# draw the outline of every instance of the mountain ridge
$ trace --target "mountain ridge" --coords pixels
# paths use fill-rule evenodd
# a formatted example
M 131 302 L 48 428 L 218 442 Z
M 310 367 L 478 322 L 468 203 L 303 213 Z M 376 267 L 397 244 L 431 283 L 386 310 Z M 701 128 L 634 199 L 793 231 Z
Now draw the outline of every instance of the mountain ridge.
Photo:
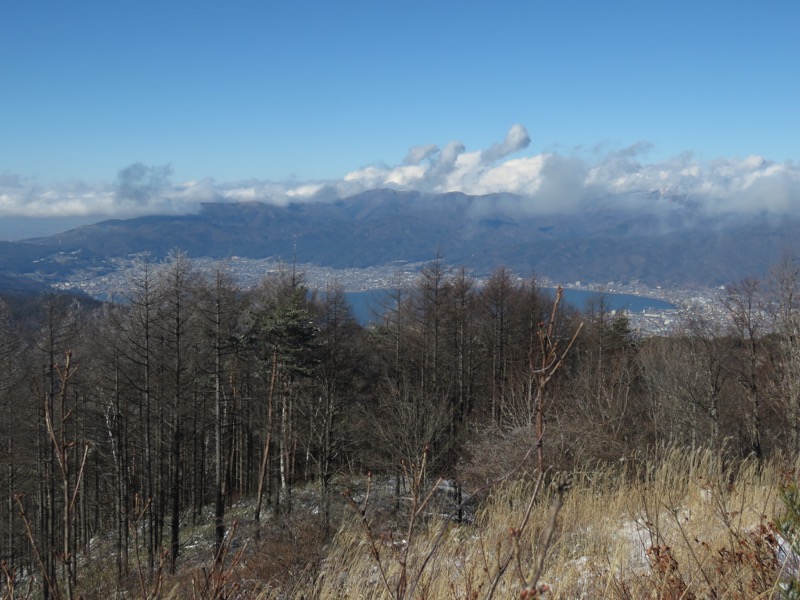
M 501 264 L 525 275 L 533 273 L 560 281 L 580 280 L 598 282 L 639 280 L 646 283 L 682 286 L 719 285 L 750 275 L 762 275 L 784 250 L 798 251 L 797 218 L 758 215 L 747 218 L 730 215 L 717 217 L 701 213 L 692 198 L 674 198 L 650 192 L 637 206 L 630 198 L 601 198 L 579 213 L 532 206 L 525 197 L 506 193 L 475 196 L 460 193 L 434 194 L 381 188 L 331 202 L 274 204 L 251 201 L 239 203 L 203 203 L 197 213 L 182 215 L 151 215 L 126 219 L 112 219 L 71 229 L 52 236 L 0 243 L 0 274 L 55 280 L 77 268 L 100 264 L 107 259 L 147 252 L 157 260 L 177 248 L 194 257 L 226 258 L 234 255 L 249 258 L 280 257 L 333 268 L 374 267 L 402 261 L 424 262 L 440 256 L 447 262 L 485 274 Z

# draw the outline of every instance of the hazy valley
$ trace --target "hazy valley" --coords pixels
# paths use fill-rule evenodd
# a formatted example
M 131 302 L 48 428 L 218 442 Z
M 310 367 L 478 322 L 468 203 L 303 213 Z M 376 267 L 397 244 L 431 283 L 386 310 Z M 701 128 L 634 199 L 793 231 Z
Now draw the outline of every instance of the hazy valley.
M 381 269 L 387 274 L 406 264 L 419 265 L 439 257 L 448 264 L 466 267 L 473 274 L 483 277 L 502 264 L 524 278 L 533 274 L 555 282 L 615 283 L 682 288 L 717 287 L 748 276 L 762 276 L 784 251 L 798 251 L 797 219 L 769 214 L 708 215 L 686 200 L 639 193 L 634 208 L 621 208 L 632 202 L 622 199 L 598 199 L 589 211 L 547 214 L 528 206 L 529 200 L 509 194 L 478 196 L 376 190 L 333 202 L 278 205 L 255 203 L 202 204 L 197 214 L 146 217 L 103 221 L 42 238 L 0 244 L 0 275 L 24 277 L 46 283 L 60 282 L 79 271 L 100 276 L 116 271 L 115 260 L 145 254 L 158 261 L 177 248 L 191 257 L 218 259 L 266 259 L 336 269 Z

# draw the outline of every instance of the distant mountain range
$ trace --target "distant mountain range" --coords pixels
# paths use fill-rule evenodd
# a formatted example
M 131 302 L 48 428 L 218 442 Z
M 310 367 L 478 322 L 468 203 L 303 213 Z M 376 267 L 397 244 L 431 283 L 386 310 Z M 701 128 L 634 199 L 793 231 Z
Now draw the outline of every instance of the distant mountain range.
M 625 282 L 637 279 L 644 283 L 687 287 L 718 285 L 750 275 L 762 276 L 784 250 L 800 252 L 800 219 L 786 217 L 777 219 L 764 214 L 746 218 L 730 214 L 713 217 L 702 213 L 689 199 L 644 193 L 625 198 L 600 198 L 587 209 L 571 215 L 554 207 L 532 209 L 525 198 L 508 194 L 473 196 L 457 193 L 429 194 L 380 189 L 332 202 L 277 205 L 256 202 L 203 204 L 198 214 L 144 217 L 105 221 L 72 229 L 53 236 L 14 242 L 0 242 L 0 286 L 25 285 L 32 273 L 41 281 L 56 281 L 75 269 L 112 269 L 105 259 L 147 252 L 157 259 L 178 248 L 192 257 L 274 257 L 336 268 L 380 266 L 402 261 L 420 262 L 439 256 L 450 265 L 465 266 L 481 275 L 502 264 L 522 275 L 534 273 L 560 281 Z

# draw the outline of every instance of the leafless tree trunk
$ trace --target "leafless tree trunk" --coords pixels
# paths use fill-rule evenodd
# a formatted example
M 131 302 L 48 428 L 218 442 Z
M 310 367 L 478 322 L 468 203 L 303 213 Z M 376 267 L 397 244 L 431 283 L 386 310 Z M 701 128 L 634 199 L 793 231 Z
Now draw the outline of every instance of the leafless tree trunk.
M 800 264 L 795 256 L 786 253 L 771 272 L 769 282 L 770 299 L 769 310 L 773 327 L 778 336 L 777 376 L 774 383 L 777 388 L 777 395 L 783 400 L 789 429 L 790 447 L 794 452 L 800 452 Z
M 746 428 L 750 449 L 756 458 L 760 459 L 763 455 L 761 406 L 762 398 L 761 380 L 762 356 L 762 335 L 766 314 L 760 284 L 757 280 L 746 278 L 728 288 L 727 294 L 722 300 L 730 318 L 732 329 L 740 346 L 739 356 L 733 369 L 747 396 Z
M 540 361 L 535 364 L 533 355 L 529 358 L 530 368 L 536 383 L 535 394 L 537 466 L 539 473 L 544 473 L 544 447 L 546 390 L 549 383 L 562 366 L 565 358 L 574 344 L 584 324 L 579 324 L 571 338 L 562 340 L 558 335 L 558 328 L 559 307 L 562 301 L 563 293 L 562 287 L 558 287 L 548 322 L 539 324 L 539 339 Z

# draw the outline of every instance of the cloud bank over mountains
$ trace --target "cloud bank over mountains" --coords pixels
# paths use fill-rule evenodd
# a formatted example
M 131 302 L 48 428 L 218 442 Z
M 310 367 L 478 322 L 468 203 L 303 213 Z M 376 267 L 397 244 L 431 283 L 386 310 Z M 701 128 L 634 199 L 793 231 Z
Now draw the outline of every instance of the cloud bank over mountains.
M 174 183 L 170 166 L 148 166 L 136 163 L 121 169 L 112 183 L 69 182 L 52 186 L 41 186 L 33 179 L 18 174 L 0 174 L 0 216 L 56 217 L 67 216 L 129 217 L 150 214 L 182 214 L 197 211 L 201 203 L 258 201 L 285 205 L 292 202 L 332 201 L 375 188 L 390 188 L 434 193 L 461 192 L 468 194 L 515 193 L 525 200 L 515 204 L 530 214 L 567 213 L 582 210 L 600 200 L 612 209 L 616 202 L 621 208 L 651 210 L 688 204 L 705 214 L 767 214 L 777 216 L 800 213 L 800 165 L 793 162 L 778 163 L 759 156 L 702 160 L 689 153 L 654 162 L 645 161 L 651 145 L 642 142 L 623 149 L 566 154 L 553 151 L 525 154 L 531 140 L 526 128 L 518 124 L 510 128 L 504 139 L 483 150 L 468 151 L 461 141 L 452 141 L 441 147 L 431 144 L 412 147 L 400 165 L 371 165 L 348 173 L 339 180 L 296 182 L 250 181 L 218 182 L 211 177 L 195 181 Z M 654 204 L 653 198 L 665 200 Z

